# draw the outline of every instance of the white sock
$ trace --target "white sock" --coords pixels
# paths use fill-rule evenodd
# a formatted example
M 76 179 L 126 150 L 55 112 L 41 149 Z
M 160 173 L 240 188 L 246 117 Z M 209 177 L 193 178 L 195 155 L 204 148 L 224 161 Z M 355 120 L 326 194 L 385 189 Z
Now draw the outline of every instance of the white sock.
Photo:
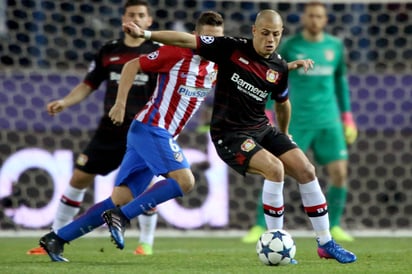
M 324 195 L 321 189 L 317 178 L 309 183 L 303 184 L 299 184 L 299 188 L 304 208 L 311 222 L 316 235 L 319 242 L 322 245 L 331 240 L 331 235 L 329 229 L 329 221 L 328 217 L 326 200 Z
M 139 241 L 142 243 L 148 244 L 152 246 L 153 246 L 155 229 L 157 224 L 158 214 L 155 212 L 154 214 L 148 215 L 142 214 L 138 216 L 139 225 L 140 229 L 140 237 Z
M 84 198 L 87 189 L 79 189 L 72 187 L 70 184 L 66 189 L 61 198 L 59 203 L 55 217 L 53 222 L 52 229 L 55 231 L 66 225 L 72 221 L 75 216 L 79 213 L 80 209 L 80 205 Z
M 268 230 L 269 229 L 283 229 L 284 213 L 284 207 L 283 190 L 284 182 L 276 182 L 270 181 L 265 179 L 264 181 L 262 195 L 262 199 L 264 211 L 264 215 Z

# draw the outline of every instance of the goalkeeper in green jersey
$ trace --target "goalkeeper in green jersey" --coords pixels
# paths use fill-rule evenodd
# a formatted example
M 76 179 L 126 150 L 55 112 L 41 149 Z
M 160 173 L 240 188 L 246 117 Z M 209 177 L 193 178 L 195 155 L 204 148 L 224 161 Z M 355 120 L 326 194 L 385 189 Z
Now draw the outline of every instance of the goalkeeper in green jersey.
M 351 113 L 350 100 L 350 93 L 347 79 L 344 52 L 344 46 L 341 40 L 324 32 L 324 28 L 327 23 L 327 14 L 325 5 L 319 2 L 308 2 L 305 7 L 301 20 L 303 27 L 302 31 L 284 40 L 277 52 L 286 60 L 305 59 L 309 58 L 315 61 L 313 69 L 305 72 L 301 69 L 294 70 L 289 72 L 289 91 L 292 108 L 292 113 L 289 131 L 295 141 L 303 151 L 312 150 L 316 163 L 325 167 L 329 176 L 329 183 L 327 191 L 327 199 L 331 233 L 336 241 L 353 241 L 352 237 L 341 228 L 340 224 L 346 203 L 348 168 L 348 155 L 347 144 L 352 144 L 357 136 L 357 129 Z M 266 227 L 261 200 L 258 206 L 257 224 L 242 238 L 242 242 L 256 242 L 262 232 Z

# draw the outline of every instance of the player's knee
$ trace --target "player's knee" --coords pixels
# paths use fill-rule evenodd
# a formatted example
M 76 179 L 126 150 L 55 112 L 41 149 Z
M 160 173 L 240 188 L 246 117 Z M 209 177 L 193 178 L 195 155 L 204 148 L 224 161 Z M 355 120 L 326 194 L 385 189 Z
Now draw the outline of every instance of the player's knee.
M 266 164 L 262 165 L 263 171 L 263 176 L 267 179 L 272 181 L 276 181 L 278 182 L 283 181 L 284 177 L 284 167 L 282 162 L 276 158 L 274 157 L 270 157 L 272 158 L 267 159 Z
M 298 174 L 298 178 L 295 178 L 300 182 L 308 182 L 314 180 L 316 176 L 315 172 L 315 168 L 313 164 L 308 161 L 306 161 L 301 167 L 301 168 Z
M 171 175 L 170 177 L 174 178 L 178 183 L 180 187 L 184 194 L 188 193 L 193 190 L 195 183 L 195 179 L 193 173 L 189 170 L 191 169 L 186 169 L 175 172 L 174 172 L 169 175 Z
M 192 173 L 189 173 L 191 174 L 184 179 L 185 180 L 179 181 L 179 184 L 183 192 L 186 194 L 192 191 L 195 185 L 195 181 L 194 177 Z

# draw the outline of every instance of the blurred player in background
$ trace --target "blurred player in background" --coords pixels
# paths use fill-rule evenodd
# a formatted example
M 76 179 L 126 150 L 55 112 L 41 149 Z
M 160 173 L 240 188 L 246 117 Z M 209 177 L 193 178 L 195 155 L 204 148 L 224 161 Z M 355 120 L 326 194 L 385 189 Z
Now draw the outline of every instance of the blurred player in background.
M 195 113 L 214 86 L 218 67 L 213 63 L 202 58 L 192 50 L 170 46 L 165 46 L 149 54 L 129 61 L 123 68 L 120 80 L 116 101 L 109 113 L 111 123 L 120 126 L 125 120 L 125 103 L 137 72 L 158 72 L 156 89 L 146 105 L 136 115 L 130 127 L 127 140 L 127 150 L 121 165 L 112 196 L 90 208 L 87 212 L 69 224 L 45 235 L 40 239 L 40 243 L 47 251 L 52 261 L 68 261 L 63 256 L 64 244 L 82 236 L 103 224 L 102 212 L 113 234 L 117 232 L 123 233 L 127 222 L 120 215 L 137 216 L 153 209 L 157 204 L 182 195 L 190 191 L 194 185 L 194 176 L 180 146 L 176 143 L 176 138 L 189 120 Z M 197 20 L 195 34 L 223 36 L 223 19 L 219 13 L 209 11 L 201 14 Z M 167 179 L 159 180 L 153 187 L 146 189 L 154 175 L 164 175 Z M 123 249 L 124 241 L 116 242 L 119 248 Z M 117 206 L 128 204 L 122 207 L 123 214 Z
M 84 151 L 77 158 L 74 171 L 69 184 L 61 198 L 51 230 L 56 231 L 70 222 L 78 214 L 87 189 L 94 181 L 96 175 L 106 175 L 118 168 L 126 151 L 127 133 L 134 116 L 148 101 L 156 85 L 156 73 L 145 73 L 141 72 L 133 76 L 133 82 L 126 105 L 126 113 L 122 126 L 113 125 L 108 112 L 115 103 L 120 75 L 125 63 L 140 56 L 154 51 L 159 48 L 159 45 L 141 38 L 135 38 L 126 33 L 123 38 L 108 42 L 101 48 L 90 67 L 89 71 L 82 82 L 77 85 L 65 98 L 48 103 L 47 108 L 50 115 L 55 115 L 63 110 L 84 100 L 106 80 L 106 92 L 104 100 L 104 114 L 92 139 Z M 150 255 L 154 252 L 152 248 L 157 220 L 157 214 L 155 208 L 139 216 L 140 232 L 140 242 L 134 253 L 138 255 Z M 144 29 L 150 28 L 153 20 L 150 13 L 150 8 L 146 0 L 127 0 L 124 6 L 124 12 L 121 22 L 126 23 L 132 21 Z M 28 250 L 28 254 L 47 254 L 42 247 Z
M 348 169 L 348 153 L 347 144 L 352 144 L 357 137 L 357 128 L 351 112 L 350 95 L 345 62 L 344 46 L 341 40 L 324 32 L 327 21 L 327 13 L 326 6 L 319 2 L 310 2 L 305 5 L 304 12 L 302 16 L 303 30 L 299 33 L 288 38 L 280 45 L 279 52 L 285 60 L 294 60 L 298 58 L 312 58 L 315 62 L 314 69 L 305 74 L 303 70 L 295 70 L 289 74 L 289 85 L 290 99 L 293 109 L 290 125 L 290 132 L 294 140 L 300 147 L 304 151 L 312 150 L 316 163 L 326 167 L 330 180 L 327 192 L 328 209 L 332 237 L 338 241 L 353 241 L 353 237 L 341 228 L 341 220 L 346 204 Z M 242 240 L 248 243 L 255 243 L 259 238 L 261 229 L 266 229 L 265 223 L 258 216 L 256 224 Z M 263 213 L 261 201 L 257 209 Z

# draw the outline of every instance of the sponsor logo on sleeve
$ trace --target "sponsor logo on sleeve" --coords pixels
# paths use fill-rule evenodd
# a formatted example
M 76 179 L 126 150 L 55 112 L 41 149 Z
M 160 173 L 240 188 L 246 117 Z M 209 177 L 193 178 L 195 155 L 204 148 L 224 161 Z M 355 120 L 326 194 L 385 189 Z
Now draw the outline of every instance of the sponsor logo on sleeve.
M 147 55 L 147 58 L 151 60 L 157 59 L 159 55 L 159 51 L 155 51 Z

